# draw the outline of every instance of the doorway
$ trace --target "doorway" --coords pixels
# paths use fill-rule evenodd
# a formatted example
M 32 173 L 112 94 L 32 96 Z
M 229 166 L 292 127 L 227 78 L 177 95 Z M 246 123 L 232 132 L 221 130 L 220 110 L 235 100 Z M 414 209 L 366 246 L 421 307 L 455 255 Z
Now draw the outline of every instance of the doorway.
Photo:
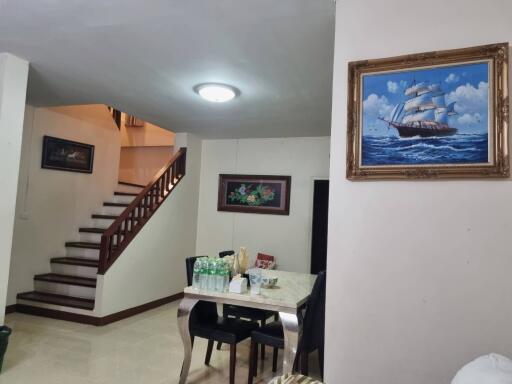
M 327 250 L 328 217 L 329 199 L 329 180 L 315 180 L 314 183 L 313 208 L 312 229 L 311 263 L 311 273 L 316 274 L 321 271 L 326 270 Z

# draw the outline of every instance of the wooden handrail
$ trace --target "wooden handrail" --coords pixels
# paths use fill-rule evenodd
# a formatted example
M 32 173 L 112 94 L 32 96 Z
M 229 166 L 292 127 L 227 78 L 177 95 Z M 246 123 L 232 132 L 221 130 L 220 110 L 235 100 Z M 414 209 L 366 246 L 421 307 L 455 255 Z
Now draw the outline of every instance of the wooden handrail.
M 98 271 L 98 274 L 104 274 L 110 267 L 163 202 L 185 175 L 186 167 L 186 148 L 181 148 L 171 159 L 168 164 L 164 166 L 121 214 L 116 219 L 102 235 L 101 240 Z

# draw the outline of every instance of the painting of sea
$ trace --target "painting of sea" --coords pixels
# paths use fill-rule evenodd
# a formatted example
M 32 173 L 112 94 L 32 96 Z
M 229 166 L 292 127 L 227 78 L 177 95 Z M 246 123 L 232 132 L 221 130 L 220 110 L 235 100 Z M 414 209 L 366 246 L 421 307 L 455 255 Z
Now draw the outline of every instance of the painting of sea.
M 490 67 L 488 61 L 384 73 L 363 75 L 362 82 L 362 156 L 361 161 L 363 166 L 443 164 L 480 164 L 489 162 L 490 147 L 489 120 L 490 113 L 489 90 Z

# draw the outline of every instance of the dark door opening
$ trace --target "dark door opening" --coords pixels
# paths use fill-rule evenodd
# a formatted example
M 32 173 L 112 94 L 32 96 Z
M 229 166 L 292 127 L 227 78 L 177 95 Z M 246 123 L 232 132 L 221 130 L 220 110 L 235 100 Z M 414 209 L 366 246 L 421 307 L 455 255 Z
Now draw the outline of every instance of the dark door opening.
M 314 187 L 313 210 L 312 233 L 311 264 L 311 273 L 316 274 L 321 271 L 326 270 L 327 250 L 328 217 L 329 195 L 329 180 L 314 180 Z

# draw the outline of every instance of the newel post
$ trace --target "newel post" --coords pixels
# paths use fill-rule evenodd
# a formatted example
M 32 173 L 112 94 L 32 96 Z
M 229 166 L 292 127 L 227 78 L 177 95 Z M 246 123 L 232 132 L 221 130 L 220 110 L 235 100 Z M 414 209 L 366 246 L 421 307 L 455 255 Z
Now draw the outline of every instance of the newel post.
M 107 268 L 108 260 L 108 249 L 109 249 L 108 245 L 110 238 L 110 237 L 105 234 L 104 233 L 101 237 L 100 250 L 99 255 L 98 274 L 102 275 L 106 272 Z
M 179 172 L 181 178 L 182 177 L 185 175 L 186 169 L 186 160 L 187 148 L 185 147 L 181 147 L 180 150 L 184 152 L 183 153 L 180 158 L 180 164 L 179 162 L 180 168 Z

